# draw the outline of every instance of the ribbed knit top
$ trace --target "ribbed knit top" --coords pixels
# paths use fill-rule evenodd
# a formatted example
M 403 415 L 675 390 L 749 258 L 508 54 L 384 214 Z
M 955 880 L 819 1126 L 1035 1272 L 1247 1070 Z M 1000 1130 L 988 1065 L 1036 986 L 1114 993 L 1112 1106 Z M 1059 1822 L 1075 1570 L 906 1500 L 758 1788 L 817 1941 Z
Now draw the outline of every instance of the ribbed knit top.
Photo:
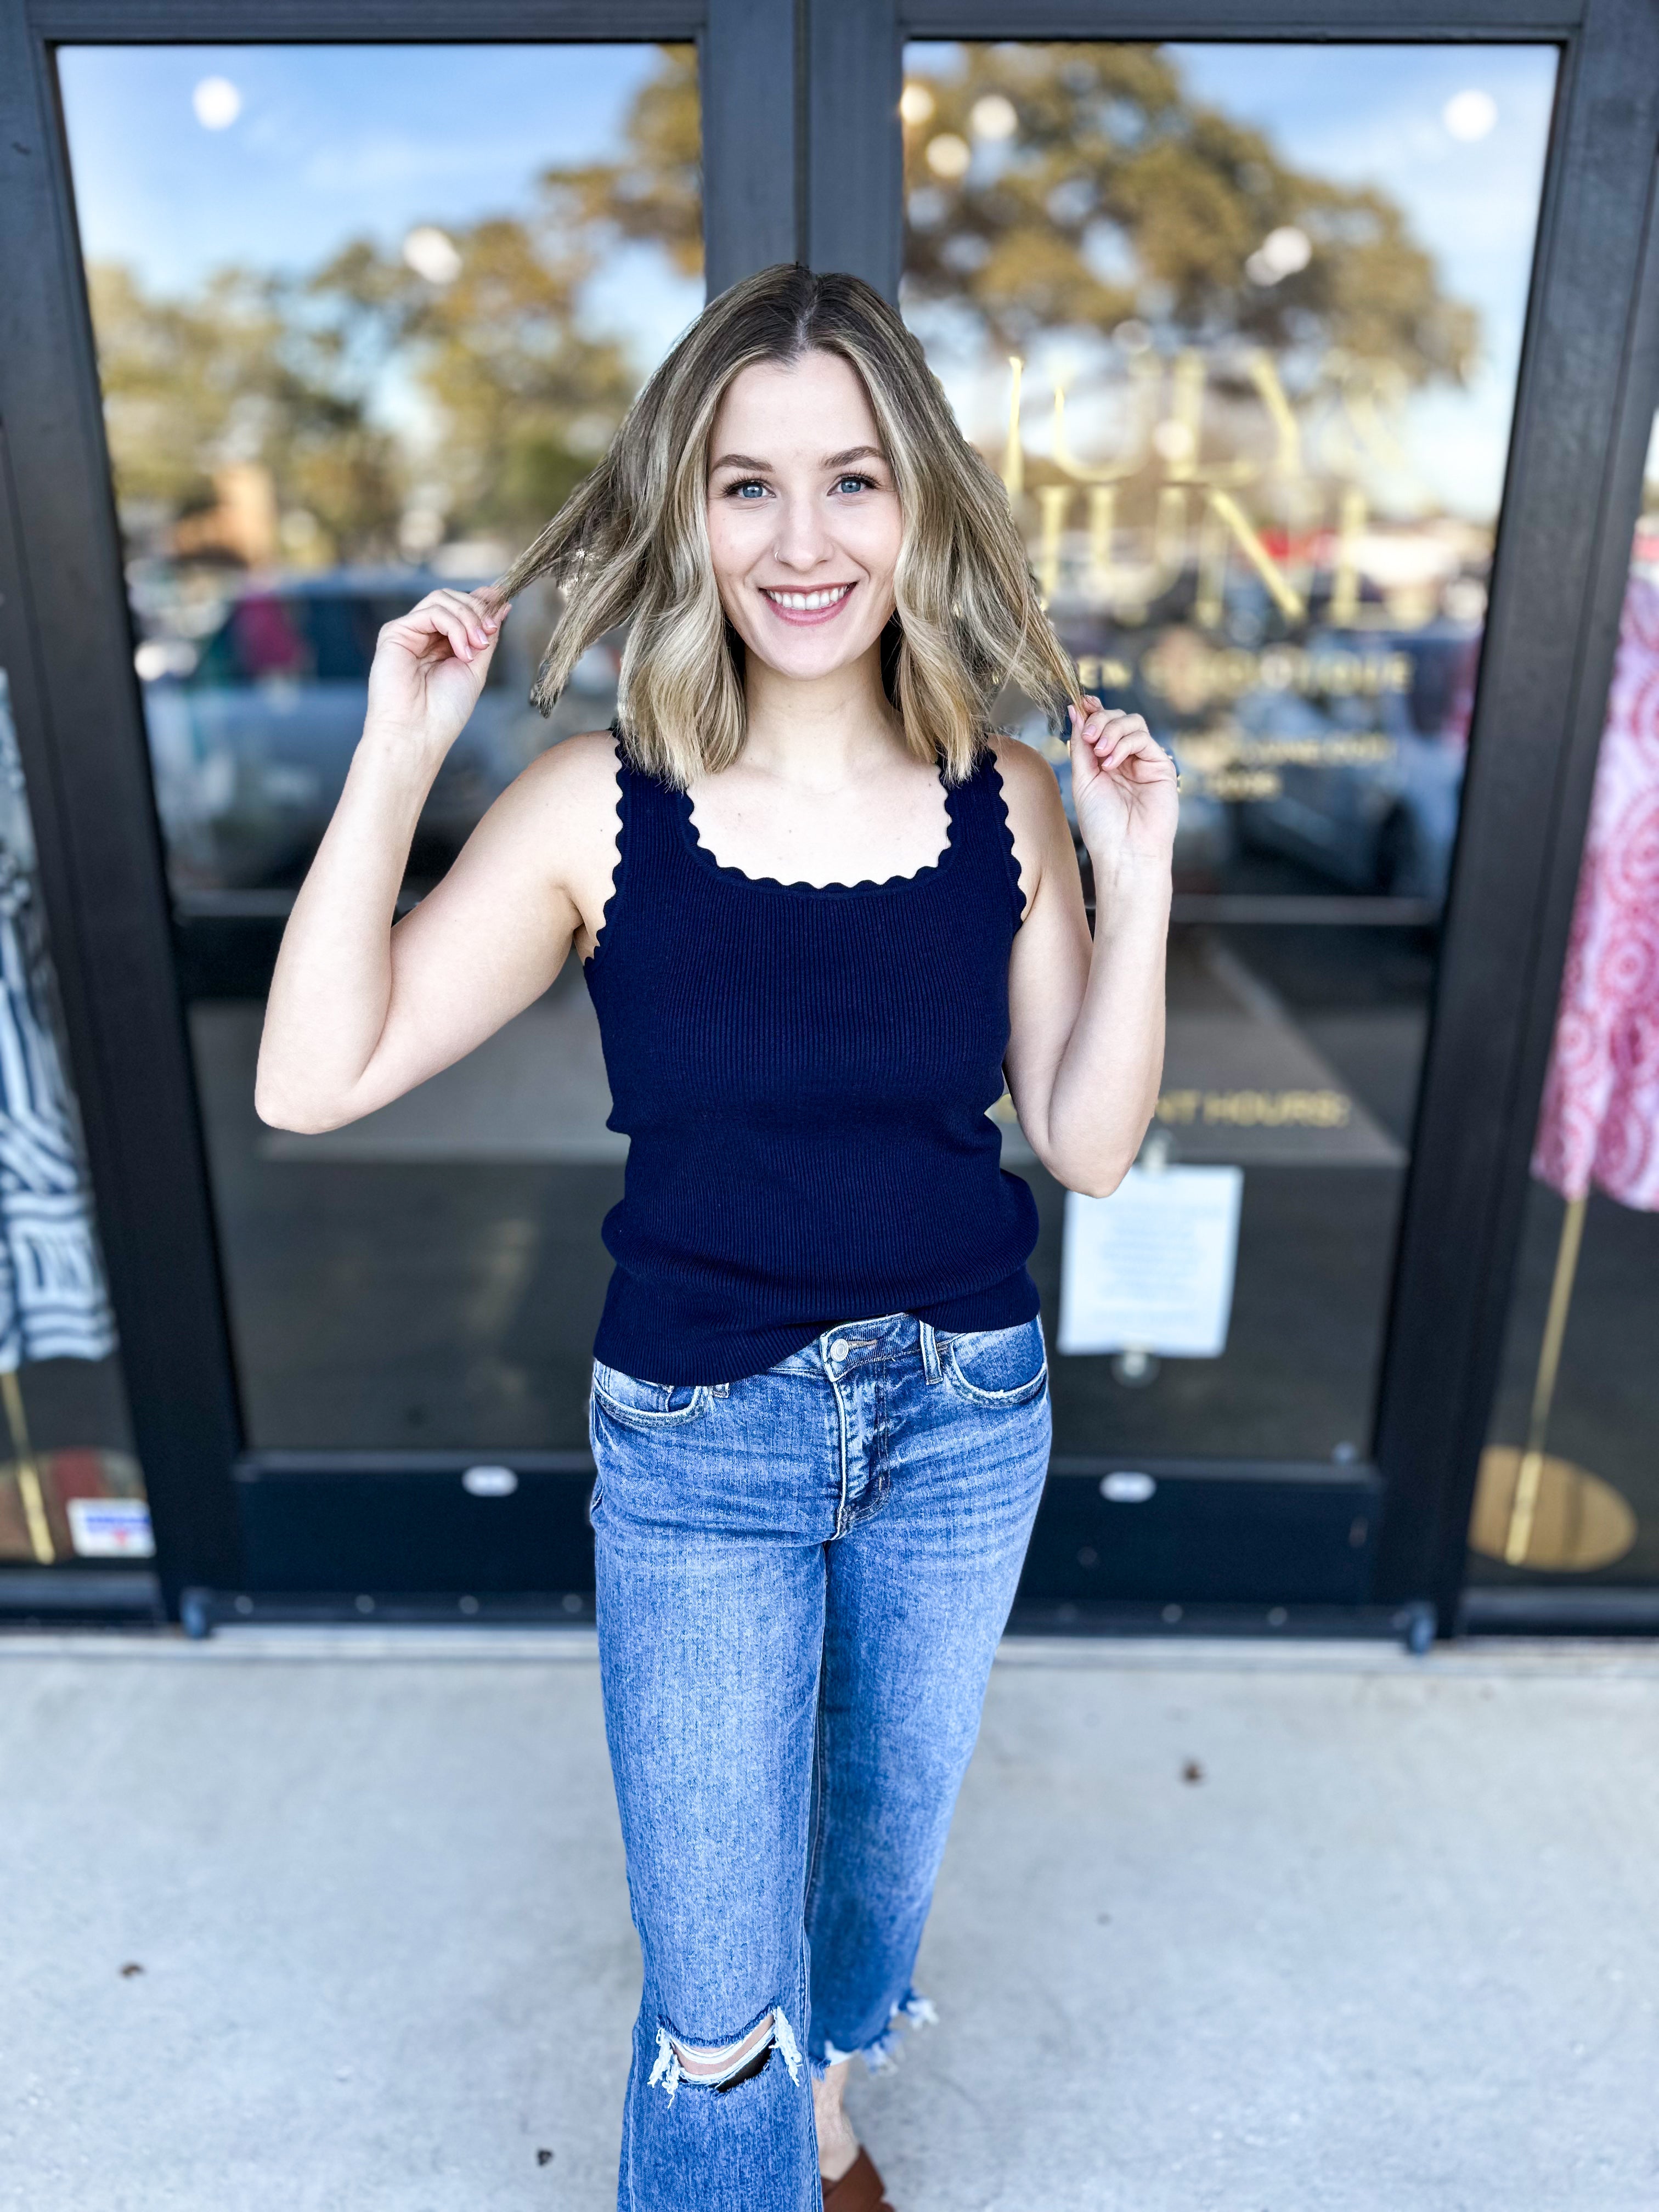
M 619 763 L 619 857 L 597 945 L 584 970 L 599 1018 L 613 1103 L 608 1126 L 630 1138 L 623 1198 L 605 1217 L 602 1234 L 615 1264 L 594 1346 L 600 1361 L 645 1379 L 681 1383 L 730 1382 L 766 1370 L 838 1322 L 905 1310 L 948 1330 L 1002 1328 L 1036 1316 L 1039 1297 L 1025 1264 L 1036 1238 L 1036 1209 L 1025 1183 L 1000 1169 L 999 1130 L 987 1113 L 1000 1095 L 1009 1032 L 1008 966 L 1023 902 L 1000 776 L 988 748 L 967 781 L 946 789 L 949 839 L 938 860 L 911 875 L 822 887 L 750 877 L 716 860 L 698 838 L 690 796 Z

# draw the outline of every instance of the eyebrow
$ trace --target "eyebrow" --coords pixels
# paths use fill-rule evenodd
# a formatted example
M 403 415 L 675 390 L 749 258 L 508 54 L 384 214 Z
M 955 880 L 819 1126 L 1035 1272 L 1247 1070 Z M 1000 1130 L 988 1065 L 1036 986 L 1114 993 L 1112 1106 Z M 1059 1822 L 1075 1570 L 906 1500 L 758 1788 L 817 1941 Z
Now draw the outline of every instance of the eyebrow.
M 877 447 L 861 446 L 825 457 L 820 465 L 826 470 L 844 467 L 857 460 L 866 459 L 884 460 L 885 457 Z M 770 462 L 734 453 L 723 455 L 712 464 L 712 471 L 730 468 L 739 468 L 761 473 L 769 472 L 774 465 Z

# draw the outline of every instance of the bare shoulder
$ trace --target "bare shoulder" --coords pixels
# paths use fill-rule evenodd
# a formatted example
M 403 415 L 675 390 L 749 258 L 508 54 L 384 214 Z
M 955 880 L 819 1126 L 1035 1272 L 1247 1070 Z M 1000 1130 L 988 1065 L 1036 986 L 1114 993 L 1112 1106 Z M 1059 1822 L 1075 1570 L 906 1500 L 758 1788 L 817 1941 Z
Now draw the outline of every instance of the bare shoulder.
M 995 732 L 990 741 L 1003 791 L 1003 797 L 1018 848 L 1040 853 L 1059 838 L 1070 842 L 1059 785 L 1051 764 L 1036 747 L 1005 732 Z
M 481 826 L 493 847 L 533 853 L 562 876 L 586 859 L 614 850 L 617 821 L 617 743 L 610 731 L 574 734 L 552 745 L 526 766 L 495 801 Z
M 549 747 L 520 774 L 511 790 L 521 795 L 520 804 L 538 809 L 551 805 L 567 811 L 614 814 L 617 792 L 617 742 L 613 733 L 607 730 L 574 734 Z
M 520 772 L 480 820 L 446 882 L 455 892 L 475 887 L 495 897 L 507 885 L 517 898 L 538 885 L 567 896 L 584 925 L 599 913 L 609 894 L 618 852 L 617 743 L 610 731 L 575 734 L 551 746 Z
M 1034 745 L 1006 732 L 992 732 L 989 741 L 1009 804 L 1043 805 L 1049 793 L 1058 793 L 1054 771 L 1042 752 Z

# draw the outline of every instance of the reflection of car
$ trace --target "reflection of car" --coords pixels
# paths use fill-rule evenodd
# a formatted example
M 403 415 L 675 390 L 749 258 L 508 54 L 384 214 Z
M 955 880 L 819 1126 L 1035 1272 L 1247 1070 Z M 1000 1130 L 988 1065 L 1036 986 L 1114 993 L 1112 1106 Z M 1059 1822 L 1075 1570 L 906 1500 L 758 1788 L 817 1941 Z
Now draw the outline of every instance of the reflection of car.
M 1384 758 L 1345 759 L 1334 741 L 1329 763 L 1286 762 L 1276 770 L 1279 788 L 1273 796 L 1244 801 L 1238 808 L 1239 833 L 1246 844 L 1284 853 L 1356 893 L 1423 899 L 1438 907 L 1444 900 L 1459 812 L 1468 714 L 1480 635 L 1464 626 L 1441 625 L 1389 639 L 1389 649 L 1405 653 L 1413 664 L 1410 689 L 1372 698 L 1320 704 L 1291 695 L 1254 694 L 1239 702 L 1236 720 L 1247 738 L 1343 739 L 1364 730 L 1388 741 Z
M 1212 889 L 1221 880 L 1234 844 L 1228 806 L 1201 792 L 1182 792 L 1173 856 L 1173 872 L 1178 889 Z M 1034 713 L 1016 732 L 1044 753 L 1053 765 L 1089 894 L 1092 897 L 1092 876 L 1079 835 L 1073 794 L 1069 744 L 1062 738 L 1050 735 L 1042 714 Z M 1104 688 L 1101 695 L 1106 706 L 1142 714 L 1161 743 L 1173 751 L 1178 749 L 1159 729 L 1136 686 Z
M 216 629 L 195 648 L 179 639 L 149 640 L 138 653 L 155 785 L 175 888 L 182 895 L 292 885 L 299 879 L 337 800 L 365 714 L 368 673 L 380 627 L 411 606 L 434 580 L 408 573 L 338 570 L 246 585 L 232 601 Z M 475 713 L 440 771 L 422 817 L 411 866 L 418 876 L 440 872 L 495 795 L 549 740 L 550 730 L 527 701 L 532 671 L 512 629 L 505 632 Z
M 1230 579 L 1222 626 L 1200 623 L 1194 611 L 1195 579 L 1185 576 L 1139 625 L 1079 620 L 1066 634 L 1085 683 L 1111 706 L 1141 713 L 1183 771 L 1174 872 L 1178 892 L 1316 890 L 1322 887 L 1439 903 L 1444 896 L 1457 821 L 1480 631 L 1478 620 L 1445 616 L 1416 629 L 1314 624 L 1279 635 L 1266 595 L 1250 578 Z M 1381 601 L 1366 600 L 1368 613 L 1382 617 Z

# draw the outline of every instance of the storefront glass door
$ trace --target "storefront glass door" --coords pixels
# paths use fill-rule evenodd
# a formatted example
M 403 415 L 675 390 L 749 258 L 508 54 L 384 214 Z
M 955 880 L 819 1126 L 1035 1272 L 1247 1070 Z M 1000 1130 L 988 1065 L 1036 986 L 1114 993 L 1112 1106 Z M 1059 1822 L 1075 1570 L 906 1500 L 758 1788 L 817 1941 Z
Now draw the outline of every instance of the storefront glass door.
M 465 1064 L 380 1115 L 326 1138 L 280 1134 L 256 1121 L 252 1084 L 265 987 L 283 918 L 338 793 L 362 721 L 375 629 L 439 581 L 486 581 L 532 536 L 605 443 L 642 376 L 702 302 L 698 79 L 691 50 L 639 45 L 67 48 L 59 71 L 180 969 L 205 1127 L 247 1443 L 254 1452 L 580 1451 L 589 1348 L 605 1282 L 598 1223 L 620 1193 L 622 1169 L 589 1004 L 574 960 L 547 998 Z M 408 900 L 436 879 L 491 799 L 544 745 L 611 718 L 617 659 L 596 647 L 550 724 L 526 703 L 550 615 L 532 595 L 517 608 L 477 714 L 439 776 L 410 860 Z
M 1146 715 L 1182 774 L 1166 1075 L 1154 1127 L 1126 1190 L 1106 1201 L 1068 1197 L 1037 1169 L 1012 1122 L 1006 1151 L 1040 1194 L 1059 1455 L 1120 1455 L 1132 1504 L 1134 1471 L 1185 1460 L 1341 1467 L 1369 1457 L 1399 1218 L 1459 813 L 1553 98 L 1557 56 L 1550 46 L 1166 46 L 1000 41 L 906 48 L 904 308 L 971 434 L 1008 486 L 1052 613 L 1094 690 Z M 1115 1547 L 1100 1536 L 1078 1548 L 1079 1590 L 1114 1595 Z M 1066 788 L 1064 750 L 1011 700 L 1012 725 L 1046 749 Z
M 1112 1200 L 1068 1197 L 1036 1166 L 1004 1100 L 1005 1155 L 1039 1197 L 1038 1274 L 1054 1361 L 1057 1476 L 1035 1546 L 1027 1601 L 1362 1601 L 1370 1592 L 1382 1480 L 1372 1465 L 1384 1351 L 1401 1340 L 1396 1256 L 1409 1173 L 1450 1148 L 1419 1141 L 1419 1101 L 1454 873 L 1558 76 L 1553 45 L 1257 43 L 1234 43 L 915 42 L 870 112 L 902 147 L 902 306 L 969 431 L 1007 485 L 1049 609 L 1092 690 L 1145 713 L 1182 771 L 1166 1084 L 1139 1165 Z M 506 564 L 599 452 L 642 377 L 702 301 L 701 111 L 735 64 L 710 31 L 702 52 L 658 44 L 65 46 L 55 52 L 191 1066 L 200 1103 L 245 1449 L 236 1491 L 248 1589 L 520 1591 L 581 1588 L 587 1358 L 607 1269 L 598 1228 L 623 1177 L 591 1010 L 576 969 L 481 1053 L 380 1115 L 323 1138 L 265 1130 L 251 1106 L 262 1001 L 283 921 L 344 775 L 378 623 L 437 580 L 483 581 Z M 420 827 L 404 896 L 422 896 L 495 793 L 539 747 L 611 715 L 616 654 L 597 647 L 549 725 L 523 703 L 551 611 L 527 600 Z M 829 33 L 808 9 L 798 100 L 799 252 L 815 259 L 827 146 L 865 126 L 817 90 Z M 836 265 L 879 266 L 902 213 L 893 191 L 860 189 Z M 848 58 L 875 84 L 896 52 L 860 14 Z M 1004 723 L 1066 767 L 1019 698 Z M 511 1518 L 545 1476 L 558 1524 Z M 742 218 L 718 231 L 734 270 L 754 264 Z

